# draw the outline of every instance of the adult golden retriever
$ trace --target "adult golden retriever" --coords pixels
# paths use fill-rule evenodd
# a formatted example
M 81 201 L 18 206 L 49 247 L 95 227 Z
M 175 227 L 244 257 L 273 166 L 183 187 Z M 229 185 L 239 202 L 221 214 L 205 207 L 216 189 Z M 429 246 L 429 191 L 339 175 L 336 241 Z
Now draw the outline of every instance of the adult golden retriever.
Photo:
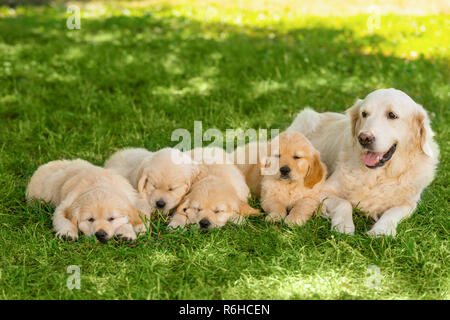
M 352 207 L 357 207 L 371 216 L 376 222 L 368 233 L 372 236 L 388 235 L 395 236 L 398 223 L 412 214 L 423 190 L 432 182 L 438 162 L 439 150 L 434 140 L 428 116 L 423 107 L 415 102 L 404 92 L 392 88 L 377 90 L 371 93 L 363 100 L 359 100 L 344 114 L 330 112 L 318 113 L 310 109 L 306 109 L 300 112 L 288 130 L 293 130 L 303 133 L 320 152 L 322 160 L 327 166 L 330 175 L 324 186 L 322 197 L 332 224 L 332 228 L 342 233 L 353 234 L 355 229 L 352 217 Z

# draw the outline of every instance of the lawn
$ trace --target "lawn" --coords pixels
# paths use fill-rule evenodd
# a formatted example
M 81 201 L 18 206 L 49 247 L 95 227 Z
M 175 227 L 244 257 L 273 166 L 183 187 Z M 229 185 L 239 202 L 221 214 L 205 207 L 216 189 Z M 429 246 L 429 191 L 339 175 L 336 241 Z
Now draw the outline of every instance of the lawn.
M 316 1 L 296 5 L 294 0 L 271 5 L 269 1 L 193 1 L 81 2 L 81 29 L 68 30 L 66 26 L 67 13 L 64 5 L 0 8 L 0 299 L 449 299 L 450 275 L 449 211 L 450 95 L 450 14 L 443 1 L 434 1 L 435 6 L 415 9 L 405 1 L 392 1 L 400 6 L 391 12 L 362 10 L 370 5 L 360 3 L 324 8 Z M 170 232 L 163 217 L 154 217 L 152 231 L 133 244 L 111 240 L 106 246 L 84 236 L 77 242 L 61 242 L 54 238 L 51 221 L 52 209 L 44 205 L 27 206 L 24 196 L 25 187 L 34 170 L 43 163 L 61 158 L 82 158 L 100 166 L 117 148 L 137 146 L 154 150 L 178 144 L 170 139 L 173 130 L 183 127 L 193 132 L 194 120 L 202 121 L 203 130 L 237 128 L 285 129 L 299 110 L 308 105 L 319 111 L 344 111 L 357 98 L 384 86 L 402 89 L 430 112 L 441 154 L 439 169 L 434 182 L 424 192 L 415 215 L 399 225 L 397 237 L 370 238 L 364 234 L 374 222 L 355 213 L 357 231 L 354 237 L 330 232 L 330 221 L 315 216 L 303 228 L 265 223 L 262 218 L 250 218 L 245 226 L 229 226 L 205 234 L 195 230 Z M 80 266 L 82 288 L 69 290 L 66 285 L 70 265 Z M 379 270 L 379 284 L 373 287 L 366 282 L 374 276 L 369 270 Z M 404 14 L 402 5 L 407 6 L 410 14 Z

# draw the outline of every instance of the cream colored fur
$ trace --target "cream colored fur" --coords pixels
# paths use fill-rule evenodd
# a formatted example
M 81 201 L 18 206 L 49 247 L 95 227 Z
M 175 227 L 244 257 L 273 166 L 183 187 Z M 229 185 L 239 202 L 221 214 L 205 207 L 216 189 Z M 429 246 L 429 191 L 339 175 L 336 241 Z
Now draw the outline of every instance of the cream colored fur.
M 257 159 L 251 160 L 251 148 L 255 147 L 256 143 L 244 145 L 247 163 L 237 165 L 245 177 L 247 183 L 255 195 L 261 197 L 261 206 L 267 214 L 266 221 L 278 221 L 283 220 L 287 223 L 302 225 L 309 219 L 320 204 L 320 193 L 325 181 L 326 173 L 326 167 L 321 163 L 319 153 L 302 134 L 295 132 L 284 132 L 277 137 L 277 149 L 269 145 L 263 151 L 262 144 L 258 144 Z M 284 177 L 280 174 L 280 167 L 287 167 L 291 170 L 288 176 Z M 275 164 L 275 170 L 265 175 L 263 170 Z M 231 156 L 236 162 L 240 156 L 237 149 Z
M 189 156 L 176 149 L 170 148 L 165 148 L 155 152 L 150 152 L 145 149 L 139 148 L 134 148 L 130 149 L 123 149 L 113 154 L 105 163 L 105 167 L 113 170 L 125 177 L 149 203 L 153 210 L 160 209 L 163 214 L 167 215 L 178 205 L 182 198 L 189 190 L 193 182 L 199 173 L 199 169 Z M 165 204 L 163 208 L 157 208 L 157 202 L 162 200 Z
M 87 236 L 91 236 L 102 230 L 107 234 L 102 240 L 106 241 L 113 236 L 118 236 L 130 240 L 136 239 L 136 232 L 144 231 L 145 227 L 139 215 L 139 211 L 149 218 L 150 210 L 145 201 L 141 199 L 126 179 L 110 170 L 95 166 L 86 161 L 79 159 L 75 160 L 59 160 L 50 162 L 39 167 L 32 176 L 26 191 L 27 200 L 43 200 L 56 207 L 53 217 L 53 224 L 57 237 L 65 238 L 74 240 L 78 239 L 78 230 L 82 231 Z
M 395 89 L 380 89 L 371 93 L 363 100 L 359 100 L 344 114 L 329 112 L 319 114 L 308 108 L 300 113 L 288 129 L 303 133 L 321 153 L 322 159 L 326 164 L 330 175 L 325 185 L 323 195 L 328 214 L 331 218 L 332 228 L 343 233 L 353 234 L 355 229 L 352 217 L 352 207 L 357 207 L 370 215 L 376 222 L 369 232 L 371 236 L 388 235 L 395 236 L 398 223 L 412 214 L 423 190 L 432 182 L 438 162 L 439 150 L 433 139 L 433 134 L 426 111 L 403 92 Z M 358 143 L 358 135 L 362 132 L 370 132 L 375 137 L 374 152 L 386 152 L 393 144 L 397 146 L 392 158 L 381 167 L 370 169 L 363 163 L 362 158 L 367 151 Z M 391 111 L 398 117 L 394 119 L 388 118 Z
M 226 158 L 226 153 L 221 148 L 202 148 L 203 155 L 202 164 L 199 165 L 200 172 L 190 191 L 186 196 L 178 207 L 176 212 L 172 218 L 169 226 L 173 228 L 186 226 L 188 224 L 194 224 L 201 228 L 209 229 L 224 226 L 227 222 L 238 223 L 244 222 L 243 216 L 260 212 L 250 207 L 247 202 L 250 194 L 244 178 L 239 170 L 230 162 Z M 200 149 L 195 149 L 188 152 L 188 154 L 193 155 L 195 151 Z M 201 221 L 207 221 L 208 225 L 202 225 Z

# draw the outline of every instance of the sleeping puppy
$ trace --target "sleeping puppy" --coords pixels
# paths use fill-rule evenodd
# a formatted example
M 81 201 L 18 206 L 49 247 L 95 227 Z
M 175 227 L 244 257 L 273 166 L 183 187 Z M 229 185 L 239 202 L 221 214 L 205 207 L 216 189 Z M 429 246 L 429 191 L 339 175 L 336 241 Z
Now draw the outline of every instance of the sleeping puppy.
M 245 175 L 248 184 L 261 198 L 261 205 L 264 211 L 268 213 L 266 220 L 273 222 L 283 220 L 287 223 L 302 225 L 310 218 L 320 203 L 320 192 L 326 178 L 326 167 L 321 162 L 319 153 L 302 134 L 295 132 L 284 132 L 277 137 L 277 148 L 268 148 L 268 157 L 263 157 L 262 152 L 258 151 L 258 164 L 247 164 L 239 166 Z M 277 166 L 275 170 L 270 174 L 264 174 L 263 169 L 273 165 Z
M 183 227 L 189 224 L 195 224 L 198 228 L 208 230 L 217 227 L 222 227 L 228 222 L 239 224 L 244 222 L 243 216 L 246 216 L 260 212 L 248 205 L 249 190 L 244 178 L 237 168 L 231 163 L 222 164 L 203 159 L 204 162 L 209 164 L 201 166 L 200 178 L 193 185 L 190 191 L 186 196 L 178 207 L 168 226 L 174 228 L 179 226 Z
M 358 206 L 362 211 L 368 213 L 376 222 L 368 233 L 373 236 L 388 235 L 396 236 L 397 223 L 411 215 L 415 209 L 423 189 L 429 185 L 433 179 L 438 161 L 439 149 L 434 140 L 428 116 L 423 107 L 415 102 L 403 92 L 395 89 L 380 89 L 371 93 L 363 100 L 359 100 L 344 114 L 330 112 L 318 113 L 310 109 L 306 109 L 300 113 L 288 129 L 303 133 L 319 151 L 331 174 L 324 187 L 325 206 L 332 223 L 332 228 L 342 233 L 353 234 L 355 229 L 352 217 L 352 207 Z
M 149 219 L 150 209 L 144 200 L 139 198 L 136 192 L 126 179 L 110 170 L 95 166 L 86 161 L 78 159 L 76 160 L 60 160 L 50 162 L 39 167 L 32 177 L 26 191 L 27 200 L 43 200 L 56 207 L 53 217 L 53 224 L 57 237 L 72 240 L 77 240 L 79 230 L 87 236 L 95 235 L 100 242 L 105 243 L 112 237 L 116 236 L 126 240 L 136 240 L 136 232 L 141 232 L 145 230 L 144 224 L 140 217 L 140 212 Z
M 113 154 L 105 163 L 105 167 L 113 170 L 126 178 L 148 202 L 151 207 L 155 210 L 161 210 L 164 215 L 168 215 L 170 211 L 178 205 L 182 198 L 189 190 L 194 180 L 199 173 L 199 168 L 192 160 L 189 155 L 183 153 L 177 149 L 169 148 L 164 148 L 154 153 L 142 148 L 135 148 L 133 149 L 123 149 Z

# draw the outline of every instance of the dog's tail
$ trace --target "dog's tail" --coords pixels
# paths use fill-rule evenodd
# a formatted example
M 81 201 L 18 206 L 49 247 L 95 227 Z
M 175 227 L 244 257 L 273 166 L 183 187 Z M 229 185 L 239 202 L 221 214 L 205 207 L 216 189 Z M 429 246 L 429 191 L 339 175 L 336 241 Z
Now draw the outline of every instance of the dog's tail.
M 308 137 L 316 130 L 319 123 L 320 123 L 321 117 L 320 113 L 316 112 L 311 107 L 306 107 L 300 112 L 298 114 L 291 125 L 286 129 L 290 131 L 295 131 L 299 132 Z

